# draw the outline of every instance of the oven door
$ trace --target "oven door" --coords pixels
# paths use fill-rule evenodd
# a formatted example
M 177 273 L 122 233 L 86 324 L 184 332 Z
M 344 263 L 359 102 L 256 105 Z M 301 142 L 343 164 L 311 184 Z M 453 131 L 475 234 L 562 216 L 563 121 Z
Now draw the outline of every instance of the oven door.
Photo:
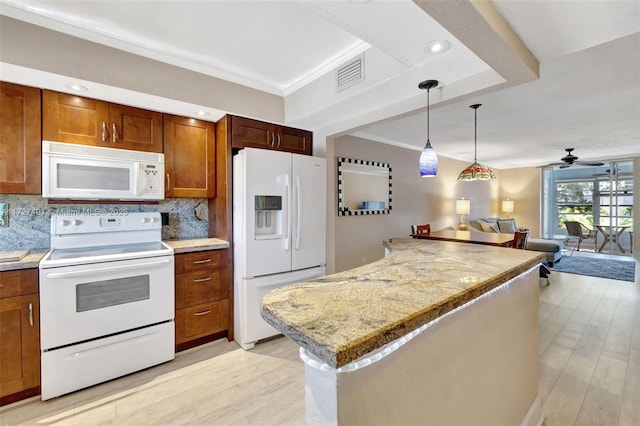
M 174 319 L 174 257 L 167 256 L 70 266 L 40 270 L 41 349 L 46 350 L 109 335 Z

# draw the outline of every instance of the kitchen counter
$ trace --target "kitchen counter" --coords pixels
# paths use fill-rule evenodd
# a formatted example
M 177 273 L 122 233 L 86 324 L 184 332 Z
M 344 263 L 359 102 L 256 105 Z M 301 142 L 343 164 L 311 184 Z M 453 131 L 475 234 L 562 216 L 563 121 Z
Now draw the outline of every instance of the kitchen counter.
M 273 290 L 262 299 L 262 315 L 265 320 L 301 346 L 300 355 L 305 365 L 305 408 L 306 424 L 350 425 L 425 424 L 487 424 L 534 425 L 543 421 L 538 385 L 538 344 L 539 277 L 537 265 L 545 258 L 543 253 L 508 248 L 444 241 L 408 239 L 394 239 L 384 244 L 391 254 L 381 260 L 352 270 Z
M 0 262 L 0 271 L 7 271 L 25 269 L 38 268 L 40 260 L 46 255 L 47 251 L 45 250 L 35 250 L 32 252 L 30 252 L 21 259 L 16 261 Z
M 176 254 L 209 250 L 215 250 L 229 248 L 230 246 L 229 242 L 227 241 L 216 238 L 197 238 L 199 239 L 177 240 L 169 240 L 163 241 L 173 249 L 175 254 Z
M 199 239 L 177 240 L 168 240 L 164 242 L 174 249 L 174 253 L 176 254 L 209 250 L 215 250 L 229 248 L 230 245 L 228 241 L 223 240 L 216 238 L 197 238 Z M 0 262 L 0 271 L 7 271 L 23 269 L 38 268 L 39 263 L 46 254 L 48 250 L 34 250 L 26 255 L 21 259 L 16 261 Z
M 544 260 L 544 255 L 537 252 L 451 242 L 408 239 L 394 239 L 383 244 L 390 250 L 390 256 L 361 267 L 298 284 L 277 289 L 267 294 L 262 300 L 262 316 L 271 325 L 330 366 L 337 369 L 398 338 L 474 299 L 530 269 Z

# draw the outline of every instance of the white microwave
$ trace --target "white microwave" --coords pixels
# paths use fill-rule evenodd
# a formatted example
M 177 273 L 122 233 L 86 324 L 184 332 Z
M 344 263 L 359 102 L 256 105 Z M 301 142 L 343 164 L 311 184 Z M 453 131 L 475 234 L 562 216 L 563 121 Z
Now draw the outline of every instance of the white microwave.
M 82 200 L 159 200 L 164 198 L 164 154 L 54 142 L 42 141 L 42 194 L 43 198 Z

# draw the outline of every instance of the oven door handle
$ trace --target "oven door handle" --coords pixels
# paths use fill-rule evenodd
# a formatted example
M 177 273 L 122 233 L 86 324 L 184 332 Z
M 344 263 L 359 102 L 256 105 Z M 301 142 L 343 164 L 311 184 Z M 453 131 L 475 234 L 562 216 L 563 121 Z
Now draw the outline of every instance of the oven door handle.
M 83 270 L 77 271 L 54 273 L 49 273 L 45 276 L 51 279 L 62 278 L 92 274 L 103 272 L 131 269 L 137 269 L 143 267 L 153 266 L 170 263 L 172 261 L 169 259 L 153 262 L 141 263 L 130 265 L 117 266 L 106 268 L 100 268 Z

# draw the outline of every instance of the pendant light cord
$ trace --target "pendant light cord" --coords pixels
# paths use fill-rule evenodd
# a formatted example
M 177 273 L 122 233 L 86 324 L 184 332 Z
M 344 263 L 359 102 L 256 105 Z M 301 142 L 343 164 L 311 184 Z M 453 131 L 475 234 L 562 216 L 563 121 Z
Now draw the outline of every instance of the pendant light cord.
M 427 88 L 427 144 L 429 144 L 430 134 L 430 110 L 429 106 L 430 104 L 430 100 L 429 96 L 430 88 Z
M 474 163 L 477 163 L 477 108 L 474 108 Z

